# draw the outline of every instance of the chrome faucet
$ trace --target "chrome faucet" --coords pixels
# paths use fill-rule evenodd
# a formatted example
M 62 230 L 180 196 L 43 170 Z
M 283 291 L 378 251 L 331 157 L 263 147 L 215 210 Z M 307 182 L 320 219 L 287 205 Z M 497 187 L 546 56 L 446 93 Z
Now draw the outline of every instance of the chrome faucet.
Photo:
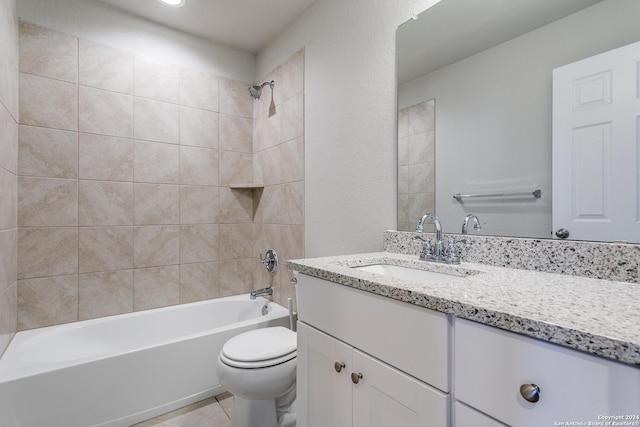
M 426 220 L 432 221 L 436 229 L 436 238 L 434 251 L 431 248 L 431 243 L 427 238 L 426 240 L 420 237 L 424 242 L 424 247 L 420 257 L 421 260 L 425 260 L 438 261 L 442 260 L 445 254 L 442 238 L 442 229 L 440 221 L 436 215 L 431 213 L 429 213 L 422 216 L 415 229 L 416 233 L 424 233 L 424 224 Z
M 266 296 L 270 296 L 273 295 L 273 288 L 271 287 L 268 287 L 256 290 L 252 290 L 250 294 L 250 299 L 256 299 L 256 297 Z
M 259 296 L 269 296 L 273 295 L 273 278 L 277 271 L 278 264 L 278 260 L 276 251 L 270 248 L 265 254 L 264 259 L 261 254 L 258 261 L 264 265 L 267 270 L 270 274 L 270 285 L 271 286 L 256 290 L 252 290 L 250 294 L 250 299 L 255 299 Z
M 478 218 L 475 214 L 467 214 L 464 219 L 464 221 L 462 227 L 462 234 L 467 234 L 468 226 L 469 222 L 472 221 L 475 223 L 474 226 L 474 230 L 478 232 L 481 228 L 480 222 Z

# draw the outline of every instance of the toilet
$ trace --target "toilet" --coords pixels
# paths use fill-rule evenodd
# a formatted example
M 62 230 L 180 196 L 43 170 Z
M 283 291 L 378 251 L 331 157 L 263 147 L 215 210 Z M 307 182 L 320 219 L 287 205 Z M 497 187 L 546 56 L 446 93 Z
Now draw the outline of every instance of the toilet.
M 286 328 L 279 326 L 254 330 L 237 335 L 225 343 L 218 357 L 216 372 L 221 383 L 234 397 L 231 427 L 295 427 L 296 369 L 297 344 L 296 333 Z

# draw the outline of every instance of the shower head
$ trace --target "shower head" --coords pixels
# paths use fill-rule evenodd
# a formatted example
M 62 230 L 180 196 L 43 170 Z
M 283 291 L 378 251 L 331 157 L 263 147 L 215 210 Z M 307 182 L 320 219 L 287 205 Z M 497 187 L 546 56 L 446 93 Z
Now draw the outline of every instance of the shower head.
M 272 90 L 273 90 L 275 84 L 273 80 L 270 82 L 264 82 L 261 86 L 255 85 L 248 88 L 249 93 L 254 99 L 259 100 L 261 96 L 262 89 L 266 86 L 269 85 Z

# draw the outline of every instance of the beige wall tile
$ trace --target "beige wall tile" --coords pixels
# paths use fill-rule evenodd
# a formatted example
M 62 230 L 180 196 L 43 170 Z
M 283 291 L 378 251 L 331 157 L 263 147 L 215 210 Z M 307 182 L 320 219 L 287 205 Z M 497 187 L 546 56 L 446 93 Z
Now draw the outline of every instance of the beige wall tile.
M 18 226 L 23 227 L 46 226 L 76 226 L 78 222 L 78 180 L 20 177 L 18 181 Z
M 0 354 L 2 354 L 9 344 L 14 335 L 17 330 L 17 284 L 15 281 L 10 287 L 3 291 L 0 291 Z
M 0 168 L 0 200 L 2 201 L 0 204 L 0 230 L 8 229 L 17 227 L 18 215 L 17 216 L 18 206 L 18 190 L 17 177 L 13 174 L 5 170 Z
M 77 132 L 22 125 L 19 128 L 19 174 L 23 176 L 34 176 L 58 178 L 78 178 L 78 137 Z
M 276 114 L 269 116 L 265 115 L 256 117 L 253 121 L 254 127 L 253 132 L 254 152 L 260 151 L 278 145 L 281 141 L 281 119 L 284 114 Z
M 79 130 L 82 132 L 128 138 L 131 138 L 133 134 L 133 97 L 130 95 L 83 86 L 79 86 Z
M 81 180 L 79 183 L 79 225 L 84 226 L 115 225 L 133 225 L 133 183 L 112 182 L 100 181 L 87 181 Z
M 139 268 L 179 264 L 179 226 L 165 225 L 160 226 L 138 226 L 134 228 L 134 267 Z
M 224 249 L 220 251 L 220 259 L 222 260 L 246 258 L 257 257 L 259 250 L 265 251 L 267 248 L 256 249 L 254 244 L 255 240 L 256 228 L 254 224 L 220 224 L 220 247 Z
M 227 151 L 219 151 L 219 185 L 224 186 L 234 183 L 249 183 L 253 182 L 253 156 L 252 154 Z
M 180 220 L 181 224 L 214 223 L 218 223 L 219 197 L 219 191 L 218 187 L 189 186 L 180 186 Z
M 3 0 L 3 5 L 0 11 L 0 37 L 2 49 L 2 54 L 0 57 L 0 103 L 4 105 L 14 118 L 18 118 L 18 92 L 17 88 L 19 60 L 19 35 L 17 14 L 15 1 L 7 0 Z
M 407 138 L 408 148 L 408 164 L 424 163 L 431 157 L 430 152 L 432 153 L 434 148 L 433 131 L 423 132 L 411 135 Z
M 280 142 L 284 142 L 302 136 L 304 131 L 304 93 L 299 93 L 290 99 L 284 102 L 280 109 L 280 114 L 282 114 L 281 123 L 281 131 Z
M 18 230 L 18 278 L 22 279 L 38 277 L 66 275 L 77 273 L 78 265 L 78 227 L 36 227 L 34 228 L 22 228 Z
M 218 186 L 218 167 L 219 155 L 217 150 L 203 148 L 180 146 L 180 184 Z
M 215 262 L 206 262 L 204 263 L 181 264 L 180 269 L 180 303 L 185 303 L 215 298 L 222 296 L 220 285 L 219 271 L 221 263 Z
M 178 304 L 180 301 L 180 266 L 176 265 L 172 266 L 147 268 L 134 270 L 134 301 L 133 303 L 135 311 L 150 309 Z
M 79 274 L 79 320 L 83 320 L 131 312 L 133 311 L 133 270 L 124 270 L 120 271 Z
M 146 57 L 136 55 L 134 61 L 134 92 L 135 96 L 173 103 L 178 103 L 179 99 L 179 67 L 169 64 L 164 64 Z
M 205 110 L 182 106 L 180 109 L 180 144 L 185 145 L 203 147 L 216 149 L 218 146 L 218 113 Z
M 404 137 L 398 137 L 398 164 L 402 166 L 408 165 L 410 160 L 409 147 L 409 136 Z
M 81 227 L 79 231 L 79 273 L 110 271 L 130 269 L 133 268 L 133 227 Z
M 281 212 L 284 208 L 283 191 L 283 185 L 271 185 L 265 187 L 258 200 L 254 201 L 255 209 L 255 221 L 259 223 L 265 223 L 274 224 L 282 222 Z M 255 197 L 257 197 L 259 193 L 256 193 Z
M 186 106 L 194 107 L 217 112 L 219 111 L 219 78 L 209 73 L 182 68 L 180 71 L 180 104 Z
M 17 173 L 18 167 L 18 125 L 7 109 L 2 104 L 2 100 L 0 97 L 0 167 L 2 167 L 13 173 Z
M 434 129 L 434 121 L 435 101 L 431 100 L 411 107 L 409 110 L 408 134 L 411 135 L 422 132 L 429 131 Z
M 134 181 L 139 182 L 179 184 L 179 179 L 180 164 L 179 151 L 180 147 L 176 145 L 141 141 L 134 141 Z
M 409 136 L 409 107 L 399 110 L 398 115 L 398 137 L 400 138 Z
M 408 182 L 409 194 L 416 193 L 434 192 L 435 188 L 435 170 L 433 162 L 426 162 L 428 163 L 413 164 L 408 166 Z
M 68 130 L 78 130 L 78 86 L 67 82 L 21 73 L 19 79 L 19 94 L 20 102 L 19 111 L 20 123 L 24 124 Z
M 0 258 L 0 293 L 3 292 L 17 280 L 17 229 L 13 227 L 13 229 L 0 231 Z
M 250 84 L 245 82 L 226 78 L 220 78 L 220 112 L 250 118 L 253 114 L 253 98 L 249 95 L 248 90 Z M 263 91 L 262 96 L 266 98 L 270 93 L 270 89 L 267 85 Z
M 133 181 L 133 139 L 91 134 L 79 133 L 79 175 L 80 179 L 115 181 Z
M 180 124 L 180 107 L 169 103 L 136 97 L 134 100 L 134 138 L 141 140 L 161 142 L 179 144 Z
M 287 183 L 282 185 L 280 219 L 279 223 L 293 225 L 299 225 L 304 224 L 304 182 L 294 182 L 292 183 Z
M 217 224 L 199 224 L 197 225 L 184 225 L 180 226 L 180 264 L 189 263 L 200 262 L 217 261 L 219 257 L 219 247 L 223 247 L 225 252 L 227 248 L 219 245 L 219 232 Z
M 78 38 L 69 35 L 34 25 L 20 20 L 20 71 L 22 72 L 74 83 L 78 83 Z
M 281 182 L 285 182 L 304 181 L 304 137 L 300 137 L 284 143 L 279 146 L 281 151 L 280 160 L 277 169 L 281 170 Z
M 84 39 L 79 39 L 79 83 L 86 86 L 128 94 L 133 94 L 133 54 L 125 51 Z
M 71 322 L 78 320 L 78 276 L 74 275 L 38 278 L 18 281 L 18 330 L 23 330 Z
M 283 99 L 287 100 L 304 90 L 304 49 L 301 49 L 281 65 L 281 82 L 282 80 L 281 90 Z
M 253 119 L 226 114 L 219 114 L 219 148 L 222 150 L 249 153 L 253 153 Z
M 398 194 L 408 194 L 409 190 L 409 182 L 408 180 L 409 166 L 398 166 Z
M 409 219 L 410 223 L 414 221 L 417 223 L 418 219 L 426 212 L 435 212 L 435 202 L 434 193 L 419 193 L 417 194 L 409 194 L 408 199 L 408 205 Z
M 219 278 L 220 296 L 238 295 L 250 292 L 253 288 L 262 288 L 269 284 L 258 284 L 255 280 L 255 268 L 257 261 L 253 258 L 249 259 L 230 260 L 219 264 Z
M 180 220 L 179 201 L 180 203 L 179 190 L 179 186 L 175 185 L 157 184 L 150 184 L 134 183 L 134 224 L 141 225 L 179 224 Z
M 251 222 L 253 218 L 253 190 L 244 190 L 224 188 L 220 187 L 219 194 L 220 199 L 219 204 L 219 223 L 238 223 Z

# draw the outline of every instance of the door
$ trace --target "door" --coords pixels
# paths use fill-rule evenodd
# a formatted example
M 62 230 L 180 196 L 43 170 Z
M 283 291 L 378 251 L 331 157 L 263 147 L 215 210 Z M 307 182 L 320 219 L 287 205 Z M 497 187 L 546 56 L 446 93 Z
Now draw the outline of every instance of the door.
M 298 322 L 297 334 L 298 338 L 297 369 L 297 400 L 298 404 L 297 419 L 297 427 L 350 427 L 352 423 L 351 413 L 352 405 L 352 384 L 350 378 L 350 374 L 352 367 L 352 348 L 345 344 L 303 323 Z
M 570 239 L 607 241 L 620 240 L 640 242 L 639 169 L 638 130 L 640 126 L 640 42 L 639 42 L 558 68 L 553 71 L 553 164 L 552 168 L 553 180 L 552 192 L 553 230 L 554 235 L 560 229 L 568 230 Z
M 448 427 L 448 396 L 441 392 L 357 350 L 353 350 L 353 372 L 357 375 L 351 382 L 357 382 L 353 386 L 353 427 L 425 427 Z

